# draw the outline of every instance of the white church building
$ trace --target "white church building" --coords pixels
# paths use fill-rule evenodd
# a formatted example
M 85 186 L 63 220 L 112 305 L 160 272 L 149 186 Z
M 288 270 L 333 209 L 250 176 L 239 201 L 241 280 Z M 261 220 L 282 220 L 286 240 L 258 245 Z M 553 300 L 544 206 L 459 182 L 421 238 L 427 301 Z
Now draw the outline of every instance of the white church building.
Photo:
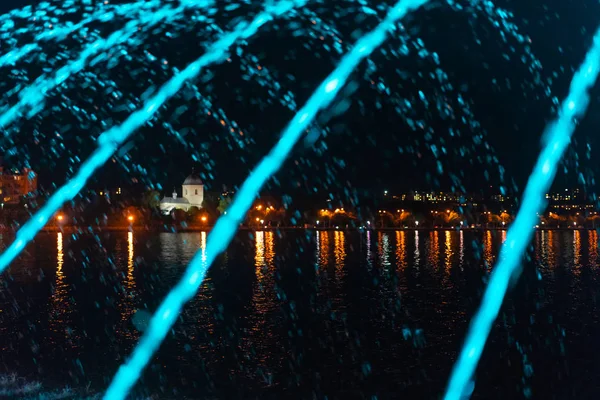
M 199 176 L 192 171 L 192 174 L 186 178 L 182 185 L 182 196 L 178 197 L 177 191 L 174 189 L 171 197 L 165 197 L 161 200 L 160 205 L 161 212 L 164 214 L 169 214 L 176 209 L 181 209 L 187 212 L 192 207 L 202 208 L 202 204 L 204 199 L 204 187 L 203 182 Z

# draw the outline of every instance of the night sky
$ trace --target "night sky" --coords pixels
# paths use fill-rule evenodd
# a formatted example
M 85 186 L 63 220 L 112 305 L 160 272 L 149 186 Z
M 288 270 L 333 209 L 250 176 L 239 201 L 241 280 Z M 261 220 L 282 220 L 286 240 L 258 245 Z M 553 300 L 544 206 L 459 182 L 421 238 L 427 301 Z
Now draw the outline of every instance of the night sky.
M 427 139 L 422 131 L 411 129 L 388 102 L 378 106 L 378 95 L 370 89 L 365 64 L 352 78 L 357 90 L 350 95 L 351 107 L 340 115 L 329 116 L 326 111 L 314 126 L 316 131 L 326 130 L 314 144 L 306 142 L 300 145 L 268 190 L 283 193 L 342 193 L 346 188 L 370 191 L 420 189 L 452 189 L 452 176 L 458 177 L 466 190 L 475 191 L 497 187 L 501 183 L 497 166 L 488 159 L 494 155 L 506 171 L 505 181 L 511 194 L 522 190 L 537 155 L 545 125 L 554 115 L 555 107 L 542 88 L 545 84 L 559 100 L 564 97 L 574 70 L 583 59 L 600 18 L 600 4 L 587 1 L 503 0 L 494 3 L 514 13 L 513 21 L 523 35 L 530 36 L 532 53 L 541 61 L 540 85 L 534 85 L 528 62 L 521 61 L 526 45 L 509 38 L 504 44 L 498 31 L 482 16 L 452 11 L 440 0 L 406 18 L 404 23 L 411 37 L 422 39 L 428 50 L 439 54 L 441 68 L 448 74 L 454 94 L 459 93 L 467 100 L 480 127 L 463 133 L 460 138 L 449 136 L 449 130 L 462 128 L 439 116 L 434 107 L 414 107 L 417 118 L 433 129 L 434 139 Z M 230 64 L 215 66 L 203 82 L 216 103 L 252 137 L 252 143 L 242 148 L 229 148 L 217 122 L 184 115 L 174 126 L 178 132 L 190 127 L 193 132 L 183 136 L 201 152 L 200 162 L 193 162 L 191 149 L 161 129 L 176 104 L 186 103 L 184 98 L 175 99 L 151 126 L 139 130 L 117 160 L 98 174 L 91 186 L 161 183 L 168 193 L 194 168 L 208 174 L 205 180 L 212 190 L 238 185 L 274 142 L 294 113 L 259 100 L 266 95 L 243 79 L 234 61 Z M 63 182 L 77 162 L 70 161 L 74 156 L 85 157 L 95 146 L 93 138 L 102 131 L 100 125 L 83 130 L 66 115 L 55 113 L 36 120 L 19 122 L 19 134 L 14 143 L 2 142 L 3 151 L 17 148 L 16 156 L 6 156 L 8 166 L 22 166 L 25 154 L 30 155 L 28 161 L 40 174 L 40 182 L 47 188 Z M 267 29 L 249 42 L 248 49 L 258 55 L 260 63 L 276 73 L 301 105 L 335 64 L 336 56 L 318 47 L 318 41 L 305 48 L 306 38 L 293 38 L 285 29 Z M 588 113 L 575 134 L 575 141 L 556 180 L 556 187 L 576 186 L 579 172 L 589 181 L 599 169 L 596 162 L 599 88 L 594 89 Z M 440 92 L 437 82 L 426 77 L 436 69 L 431 62 L 420 58 L 414 52 L 405 57 L 390 59 L 377 51 L 372 58 L 379 76 L 385 76 L 392 92 L 414 99 L 420 89 L 427 94 Z M 148 44 L 171 64 L 181 67 L 201 54 L 202 46 L 194 35 L 179 38 L 177 46 L 161 46 L 158 41 Z M 367 18 L 363 21 L 345 21 L 338 26 L 349 41 L 375 25 L 376 19 Z M 65 125 L 75 125 L 62 138 L 65 150 L 57 155 L 47 152 L 53 132 Z M 439 175 L 429 143 L 439 143 L 441 138 L 449 152 L 442 158 L 445 170 Z M 139 85 L 124 78 L 119 80 L 121 92 L 140 91 Z M 29 3 L 15 0 L 4 0 L 0 6 L 1 12 Z M 473 136 L 484 134 L 489 147 L 473 144 Z M 115 112 L 111 123 L 121 122 L 128 114 Z M 399 48 L 399 40 L 390 40 L 382 49 Z M 30 133 L 36 130 L 45 138 L 37 144 Z M 85 90 L 68 89 L 72 96 L 86 96 Z M 14 82 L 8 77 L 0 90 L 14 87 Z M 460 155 L 460 146 L 471 148 L 472 155 Z M 329 10 L 317 8 L 326 21 Z M 397 69 L 410 79 L 398 79 Z M 36 66 L 30 66 L 31 76 L 36 77 Z M 215 164 L 209 169 L 205 165 L 208 160 Z M 591 148 L 590 160 L 587 153 L 588 144 Z

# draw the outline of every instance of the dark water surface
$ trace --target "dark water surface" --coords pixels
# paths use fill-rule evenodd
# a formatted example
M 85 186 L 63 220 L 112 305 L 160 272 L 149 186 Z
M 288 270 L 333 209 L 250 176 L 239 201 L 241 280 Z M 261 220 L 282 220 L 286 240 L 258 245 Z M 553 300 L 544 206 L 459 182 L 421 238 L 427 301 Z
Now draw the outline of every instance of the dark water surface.
M 138 394 L 157 398 L 288 399 L 435 399 L 441 396 L 454 360 L 505 232 L 388 231 L 390 232 L 337 232 L 241 232 L 209 273 L 200 292 L 188 306 L 137 387 Z M 132 348 L 145 324 L 144 310 L 153 311 L 181 275 L 194 253 L 206 245 L 206 233 L 161 234 L 113 232 L 96 237 L 49 233 L 40 236 L 0 279 L 0 371 L 39 381 L 47 388 L 89 387 L 101 392 Z M 478 368 L 474 399 L 534 398 L 545 399 L 594 398 L 600 397 L 600 332 L 598 298 L 600 291 L 598 235 L 595 231 L 538 231 L 522 276 L 506 301 Z

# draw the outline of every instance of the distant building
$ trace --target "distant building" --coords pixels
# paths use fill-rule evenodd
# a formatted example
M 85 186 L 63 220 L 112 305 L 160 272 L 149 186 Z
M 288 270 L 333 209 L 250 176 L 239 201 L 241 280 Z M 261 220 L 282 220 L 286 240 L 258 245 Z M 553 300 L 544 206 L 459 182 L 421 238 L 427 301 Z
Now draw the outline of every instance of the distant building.
M 407 194 L 402 194 L 399 196 L 393 196 L 394 200 L 398 198 L 402 200 L 406 200 L 418 202 L 444 203 L 451 202 L 459 202 L 461 199 L 461 195 L 456 193 L 440 192 L 414 192 Z
M 582 192 L 578 189 L 572 190 L 565 189 L 565 191 L 561 192 L 547 193 L 545 197 L 551 203 L 561 203 L 580 204 L 585 202 L 585 197 Z
M 161 212 L 164 214 L 169 214 L 176 209 L 181 209 L 187 212 L 192 207 L 196 207 L 201 208 L 204 198 L 204 187 L 203 182 L 199 176 L 193 173 L 186 178 L 182 185 L 182 195 L 180 198 L 175 188 L 171 197 L 165 197 L 161 200 L 160 205 Z
M 32 169 L 24 169 L 21 173 L 9 171 L 4 172 L 4 167 L 0 166 L 0 197 L 2 200 L 2 204 L 18 204 L 22 197 L 35 195 L 37 188 L 37 175 Z

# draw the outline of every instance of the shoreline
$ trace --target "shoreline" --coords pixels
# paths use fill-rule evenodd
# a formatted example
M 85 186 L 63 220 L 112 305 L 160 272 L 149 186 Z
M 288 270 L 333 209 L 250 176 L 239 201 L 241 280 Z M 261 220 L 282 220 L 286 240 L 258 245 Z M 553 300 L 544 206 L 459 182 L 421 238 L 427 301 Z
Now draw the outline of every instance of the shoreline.
M 411 227 L 407 228 L 397 227 L 369 228 L 369 229 L 357 227 L 340 228 L 306 227 L 239 227 L 238 231 L 315 231 L 336 231 L 355 232 L 371 231 L 375 232 L 384 231 L 422 231 L 426 232 L 435 231 L 463 231 L 467 232 L 488 231 L 507 231 L 510 227 L 484 227 L 466 228 L 436 227 Z M 68 233 L 82 233 L 124 232 L 173 233 L 196 232 L 210 232 L 213 227 L 198 227 L 194 226 L 190 227 L 173 227 L 169 230 L 162 227 L 128 226 L 92 227 L 83 228 L 66 226 L 62 227 L 51 226 L 43 228 L 40 232 L 49 233 L 59 232 Z M 575 228 L 571 227 L 553 227 L 535 228 L 535 231 L 593 231 L 600 228 L 579 226 Z M 16 230 L 0 228 L 0 234 L 15 233 Z

